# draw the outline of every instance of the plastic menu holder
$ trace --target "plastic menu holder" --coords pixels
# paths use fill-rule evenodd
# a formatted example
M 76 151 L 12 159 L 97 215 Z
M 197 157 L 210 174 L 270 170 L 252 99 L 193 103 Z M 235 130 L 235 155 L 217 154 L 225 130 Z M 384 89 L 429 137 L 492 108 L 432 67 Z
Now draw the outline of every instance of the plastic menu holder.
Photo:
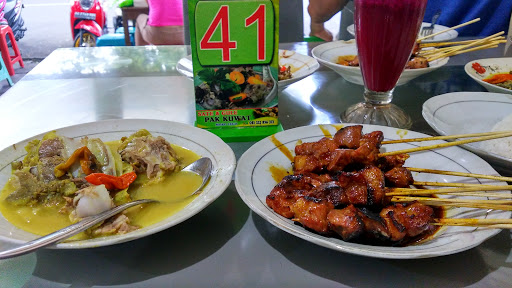
M 232 1 L 192 0 L 188 2 L 189 12 L 196 112 L 196 126 L 210 131 L 228 142 L 255 141 L 283 130 L 278 117 L 278 71 L 279 65 L 278 42 L 278 30 L 279 0 L 244 0 Z

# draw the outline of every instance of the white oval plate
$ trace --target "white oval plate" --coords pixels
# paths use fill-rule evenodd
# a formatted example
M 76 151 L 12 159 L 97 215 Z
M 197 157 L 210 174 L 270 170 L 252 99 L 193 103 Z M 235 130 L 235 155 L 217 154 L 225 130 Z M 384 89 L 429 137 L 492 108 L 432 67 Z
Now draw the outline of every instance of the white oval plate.
M 451 30 L 446 32 L 427 39 L 421 41 L 424 42 L 433 42 L 446 41 L 451 40 L 457 37 L 458 37 L 458 32 L 455 30 Z M 445 30 L 449 28 L 445 26 L 436 24 L 435 26 L 434 24 L 434 30 L 432 34 Z M 351 35 L 355 36 L 355 30 L 354 24 L 347 26 L 347 30 Z M 431 23 L 423 22 L 421 26 L 422 28 L 431 25 Z M 418 38 L 422 37 L 419 33 Z
M 292 78 L 290 79 L 278 81 L 278 87 L 280 91 L 289 85 L 294 83 L 314 73 L 320 66 L 317 60 L 312 57 L 297 53 L 295 51 L 287 50 L 283 50 L 279 49 L 279 65 L 291 66 Z M 188 55 L 177 62 L 176 68 L 178 72 L 190 79 L 194 78 L 193 77 L 193 68 L 192 64 L 191 55 Z
M 277 227 L 291 234 L 318 245 L 343 252 L 373 257 L 402 259 L 435 257 L 460 252 L 476 246 L 500 231 L 492 230 L 478 229 L 471 227 L 449 227 L 438 232 L 435 238 L 431 240 L 418 245 L 403 247 L 387 247 L 366 245 L 346 242 L 336 238 L 322 236 L 307 230 L 274 212 L 265 202 L 266 197 L 277 183 L 269 170 L 270 166 L 290 168 L 291 162 L 281 151 L 271 140 L 272 136 L 264 139 L 255 144 L 243 154 L 239 160 L 235 174 L 235 184 L 238 192 L 245 203 L 256 213 Z M 406 163 L 409 167 L 429 168 L 434 169 L 497 175 L 496 171 L 488 164 L 476 155 L 458 147 L 448 147 L 436 150 L 413 153 Z M 300 127 L 275 134 L 274 137 L 287 149 L 293 152 L 298 140 L 306 142 L 316 141 L 325 136 L 327 130 L 332 136 L 342 125 L 321 125 Z M 490 212 L 463 208 L 447 209 L 447 217 L 454 218 L 510 218 L 512 212 L 506 211 Z M 428 136 L 420 133 L 388 127 L 369 125 L 364 125 L 364 133 L 377 130 L 383 131 L 385 139 L 394 139 L 422 137 Z M 421 173 L 414 173 L 415 180 L 423 181 L 481 183 L 477 180 L 453 176 Z M 416 143 L 389 144 L 383 150 L 390 151 L 416 147 Z M 505 186 L 506 183 L 487 180 L 482 182 Z M 429 145 L 443 141 L 422 142 L 422 145 Z
M 364 85 L 360 67 L 354 67 L 336 64 L 338 57 L 344 55 L 357 55 L 357 49 L 355 40 L 344 41 L 340 40 L 341 41 L 328 42 L 315 47 L 312 51 L 312 55 L 322 64 L 333 70 L 340 75 L 346 80 L 352 83 L 360 85 Z M 448 62 L 449 57 L 446 57 L 430 62 L 430 67 L 415 69 L 405 69 L 402 73 L 397 83 L 397 86 L 403 85 L 413 79 L 422 75 L 436 70 L 444 65 Z
M 162 136 L 171 143 L 188 149 L 201 156 L 211 158 L 214 167 L 210 181 L 199 196 L 183 209 L 164 220 L 151 226 L 145 227 L 123 235 L 117 235 L 86 240 L 59 243 L 52 247 L 60 249 L 75 249 L 105 246 L 129 241 L 153 234 L 178 224 L 197 214 L 221 195 L 231 182 L 236 163 L 236 159 L 230 147 L 217 136 L 205 130 L 181 123 L 159 120 L 124 119 L 126 120 L 110 120 L 77 125 L 55 130 L 60 135 L 75 138 L 80 138 L 84 136 L 93 136 L 106 141 L 117 140 L 124 136 L 128 136 L 140 129 L 146 129 L 155 136 Z M 4 186 L 11 174 L 10 162 L 22 160 L 26 153 L 24 148 L 29 141 L 35 139 L 41 139 L 44 134 L 40 134 L 0 151 L 0 187 Z M 17 228 L 0 215 L 0 240 L 13 244 L 21 244 L 34 239 L 40 237 Z
M 512 99 L 505 94 L 484 92 L 454 92 L 436 96 L 429 99 L 423 104 L 423 117 L 432 128 L 441 135 L 449 135 L 488 132 L 492 129 L 494 125 L 512 113 Z M 483 141 L 461 145 L 465 148 L 479 155 L 488 161 L 501 167 L 505 170 L 512 171 L 512 159 L 507 158 L 481 148 Z
M 464 69 L 467 74 L 478 83 L 488 90 L 490 92 L 503 93 L 508 94 L 512 94 L 512 90 L 508 89 L 492 84 L 486 82 L 482 80 L 492 74 L 503 73 L 509 73 L 512 69 L 512 58 L 510 57 L 508 58 L 492 58 L 475 60 L 470 62 L 465 65 Z M 479 64 L 486 69 L 486 72 L 481 74 L 476 72 L 472 67 L 475 62 Z

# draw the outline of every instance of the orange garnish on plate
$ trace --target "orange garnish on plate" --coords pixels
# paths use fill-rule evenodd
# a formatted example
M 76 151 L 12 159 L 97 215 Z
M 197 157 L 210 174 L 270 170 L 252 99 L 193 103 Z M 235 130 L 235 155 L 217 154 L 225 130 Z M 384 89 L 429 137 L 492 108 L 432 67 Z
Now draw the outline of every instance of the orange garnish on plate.
M 495 84 L 502 83 L 509 80 L 512 80 L 512 74 L 508 73 L 505 73 L 501 74 L 496 74 L 481 80 L 491 84 Z

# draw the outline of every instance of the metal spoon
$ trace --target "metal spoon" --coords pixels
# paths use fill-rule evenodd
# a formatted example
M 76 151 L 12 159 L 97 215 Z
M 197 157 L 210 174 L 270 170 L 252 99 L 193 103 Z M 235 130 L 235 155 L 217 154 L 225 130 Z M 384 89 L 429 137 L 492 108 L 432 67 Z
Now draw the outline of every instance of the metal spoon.
M 26 254 L 38 249 L 71 237 L 121 212 L 126 209 L 140 204 L 158 202 L 157 200 L 147 199 L 142 199 L 126 203 L 96 215 L 86 217 L 81 221 L 47 235 L 28 242 L 17 247 L 4 251 L 0 252 L 0 259 L 5 259 Z M 195 173 L 202 177 L 203 180 L 201 185 L 191 195 L 198 193 L 206 183 L 210 177 L 212 168 L 212 161 L 208 158 L 201 158 L 184 168 L 182 171 L 187 171 Z
M 181 170 L 183 171 L 187 171 L 192 172 L 202 177 L 202 184 L 190 195 L 194 195 L 201 191 L 204 186 L 207 182 L 210 177 L 212 169 L 212 162 L 210 158 L 204 157 L 197 160 L 189 165 L 183 169 Z

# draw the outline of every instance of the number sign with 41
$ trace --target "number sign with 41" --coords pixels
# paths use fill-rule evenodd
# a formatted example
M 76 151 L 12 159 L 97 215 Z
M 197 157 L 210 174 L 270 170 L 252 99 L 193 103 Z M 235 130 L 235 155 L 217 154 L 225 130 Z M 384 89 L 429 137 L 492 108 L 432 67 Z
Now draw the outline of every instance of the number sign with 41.
M 199 61 L 203 66 L 261 64 L 269 64 L 272 60 L 274 49 L 275 12 L 272 2 L 268 0 L 244 1 L 199 1 L 196 6 L 195 17 L 195 35 L 197 53 Z

